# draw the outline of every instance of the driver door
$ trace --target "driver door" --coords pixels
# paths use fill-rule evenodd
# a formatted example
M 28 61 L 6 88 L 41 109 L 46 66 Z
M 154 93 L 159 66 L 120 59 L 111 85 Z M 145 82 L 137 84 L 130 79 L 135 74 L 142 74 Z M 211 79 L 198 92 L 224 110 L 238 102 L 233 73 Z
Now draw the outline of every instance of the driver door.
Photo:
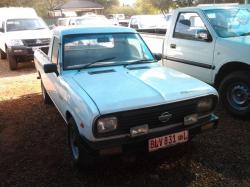
M 130 27 L 136 29 L 136 30 L 139 29 L 139 24 L 137 18 L 132 18 L 131 20 Z
M 4 37 L 5 27 L 5 22 L 3 21 L 0 26 L 1 27 L 0 30 L 1 28 L 0 33 L 0 48 L 1 50 L 6 52 L 5 49 L 5 41 L 4 43 L 5 39 Z
M 56 75 L 56 73 L 50 73 L 48 74 L 47 75 L 47 85 L 49 85 L 49 88 L 47 88 L 47 92 L 48 92 L 51 98 L 54 102 L 54 103 L 59 110 L 61 112 L 65 111 L 64 110 L 66 94 L 66 90 L 63 86 L 64 81 L 63 80 L 61 75 L 59 72 L 59 75 Z M 59 67 L 60 48 L 59 39 L 55 37 L 54 36 L 52 49 L 51 56 L 51 63 L 57 64 L 58 68 L 58 72 L 60 68 Z
M 172 33 L 168 40 L 167 44 L 164 49 L 164 53 L 167 59 L 166 66 L 167 66 L 192 76 L 209 83 L 211 82 L 212 69 L 214 68 L 213 64 L 215 39 L 208 41 L 197 38 L 197 33 L 200 31 L 206 32 L 210 35 L 208 30 L 204 22 L 198 13 L 192 12 L 180 12 L 178 16 L 175 28 L 171 31 Z

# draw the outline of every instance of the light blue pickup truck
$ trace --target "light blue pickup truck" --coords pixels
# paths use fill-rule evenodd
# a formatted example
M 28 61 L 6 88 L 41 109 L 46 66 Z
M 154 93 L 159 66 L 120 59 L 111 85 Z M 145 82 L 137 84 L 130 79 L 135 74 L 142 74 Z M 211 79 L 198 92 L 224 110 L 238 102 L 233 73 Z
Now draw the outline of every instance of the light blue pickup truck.
M 122 27 L 105 26 L 107 27 L 78 27 L 58 28 L 53 31 L 53 38 L 47 55 L 39 49 L 35 51 L 35 65 L 41 80 L 42 93 L 45 104 L 53 102 L 66 122 L 68 129 L 68 138 L 73 160 L 76 165 L 88 164 L 99 156 L 119 154 L 132 151 L 141 151 L 150 152 L 165 148 L 189 141 L 198 133 L 216 127 L 218 119 L 213 113 L 218 101 L 218 96 L 216 90 L 205 83 L 177 71 L 159 65 L 157 61 L 162 57 L 158 55 L 153 55 L 138 33 L 133 29 Z

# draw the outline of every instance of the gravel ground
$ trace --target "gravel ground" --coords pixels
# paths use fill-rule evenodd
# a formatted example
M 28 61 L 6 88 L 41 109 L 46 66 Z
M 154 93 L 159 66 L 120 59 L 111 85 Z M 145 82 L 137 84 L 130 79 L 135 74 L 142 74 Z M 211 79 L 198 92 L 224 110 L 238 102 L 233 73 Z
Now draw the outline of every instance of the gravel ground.
M 78 170 L 72 167 L 69 151 L 66 141 L 66 129 L 64 126 L 64 122 L 57 111 L 53 106 L 46 106 L 42 103 L 42 99 L 40 91 L 40 81 L 36 79 L 37 76 L 33 64 L 31 63 L 22 64 L 18 70 L 13 72 L 9 71 L 6 61 L 0 61 L 0 186 L 103 186 L 203 186 L 250 186 L 250 120 L 241 120 L 233 118 L 226 113 L 222 106 L 218 106 L 216 113 L 220 118 L 219 128 L 215 130 L 197 136 L 191 143 L 186 146 L 179 146 L 175 147 L 148 155 L 142 155 L 133 162 L 126 162 L 119 157 L 100 160 L 92 169 L 86 170 Z

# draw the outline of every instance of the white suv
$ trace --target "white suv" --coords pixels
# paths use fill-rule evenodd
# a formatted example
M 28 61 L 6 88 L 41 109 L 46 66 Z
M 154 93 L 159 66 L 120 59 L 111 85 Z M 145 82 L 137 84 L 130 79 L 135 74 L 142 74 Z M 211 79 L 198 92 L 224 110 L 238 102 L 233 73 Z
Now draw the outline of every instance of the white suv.
M 249 116 L 250 112 L 250 11 L 242 6 L 229 6 L 206 6 L 181 8 L 174 11 L 170 27 L 165 38 L 163 47 L 164 65 L 190 75 L 210 84 L 217 88 L 220 93 L 220 97 L 225 106 L 228 111 L 237 116 L 244 117 Z
M 34 10 L 30 8 L 0 8 L 0 45 L 1 59 L 7 58 L 9 65 L 10 70 L 16 70 L 18 62 L 24 62 L 22 61 L 32 60 L 34 57 L 34 49 L 40 48 L 47 52 L 50 41 L 51 33 L 49 29 L 43 20 L 39 18 Z

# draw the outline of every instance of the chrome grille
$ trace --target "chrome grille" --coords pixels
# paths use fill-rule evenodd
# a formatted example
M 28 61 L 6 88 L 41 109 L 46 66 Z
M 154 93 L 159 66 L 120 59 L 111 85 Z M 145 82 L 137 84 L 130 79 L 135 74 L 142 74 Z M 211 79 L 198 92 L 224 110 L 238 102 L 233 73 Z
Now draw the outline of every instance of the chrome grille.
M 178 123 L 183 123 L 184 117 L 188 115 L 196 113 L 197 101 L 198 103 L 199 98 L 196 99 L 190 100 L 156 106 L 145 108 L 127 111 L 101 116 L 101 117 L 116 116 L 118 119 L 118 129 L 113 132 L 101 135 L 96 133 L 94 130 L 94 134 L 98 137 L 113 136 L 111 135 L 129 134 L 130 132 L 130 128 L 137 126 L 144 125 L 148 125 L 149 129 L 157 128 L 166 126 Z M 167 112 L 171 114 L 171 118 L 167 121 L 166 122 L 162 122 L 159 118 L 162 114 Z
M 31 47 L 40 46 L 49 45 L 50 41 L 51 40 L 47 38 L 45 39 L 28 39 L 22 40 L 22 41 L 24 45 L 24 46 Z

